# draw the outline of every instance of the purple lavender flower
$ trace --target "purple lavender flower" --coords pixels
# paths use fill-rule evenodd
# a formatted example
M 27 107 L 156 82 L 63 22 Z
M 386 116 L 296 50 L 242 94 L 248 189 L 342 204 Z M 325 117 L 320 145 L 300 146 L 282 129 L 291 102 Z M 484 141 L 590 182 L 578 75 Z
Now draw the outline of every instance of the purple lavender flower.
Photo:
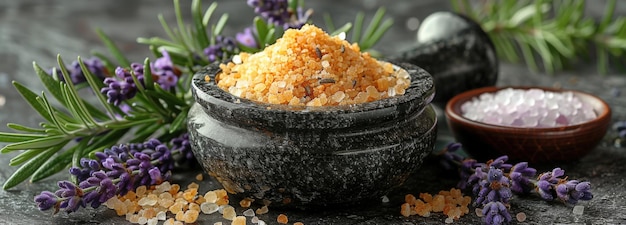
M 177 151 L 181 157 L 176 161 L 181 162 L 194 162 L 195 158 L 191 149 L 191 144 L 189 141 L 189 135 L 188 133 L 184 133 L 178 137 L 172 139 L 171 141 L 172 151 Z
M 78 186 L 69 181 L 62 181 L 58 183 L 59 189 L 54 193 L 45 191 L 33 198 L 41 211 L 55 208 L 55 212 L 61 209 L 69 213 L 78 210 L 81 206 L 84 207 L 88 204 L 95 209 L 112 197 L 118 194 L 123 195 L 141 185 L 152 185 L 161 183 L 169 179 L 174 165 L 174 155 L 182 155 L 184 159 L 189 159 L 189 147 L 188 134 L 184 134 L 172 140 L 172 150 L 155 138 L 142 143 L 124 144 L 113 146 L 95 154 L 96 159 L 81 159 L 79 167 L 70 168 L 70 173 L 76 176 L 79 182 Z
M 542 173 L 539 177 L 536 186 L 537 191 L 543 199 L 550 200 L 557 199 L 557 198 L 563 202 L 571 204 L 576 204 L 580 200 L 590 200 L 594 197 L 591 192 L 590 182 L 581 182 L 577 180 L 567 180 L 564 173 L 565 171 L 559 168 L 555 168 L 554 171 Z
M 81 158 L 80 161 L 80 167 L 71 167 L 69 171 L 69 173 L 77 178 L 78 182 L 84 181 L 85 180 L 91 176 L 94 171 L 98 171 L 101 167 L 99 162 L 96 160 L 85 158 Z
M 478 180 L 474 185 L 473 191 L 476 197 L 474 204 L 478 206 L 484 205 L 488 203 L 497 201 L 505 203 L 508 203 L 512 195 L 511 189 L 509 188 L 510 180 L 504 175 L 502 170 L 491 166 L 486 173 L 482 172 L 484 167 L 478 167 L 475 171 L 481 171 L 476 173 Z
M 178 79 L 181 75 L 181 71 L 174 65 L 168 52 L 166 51 L 162 51 L 162 57 L 158 58 L 151 66 L 152 73 L 153 77 L 156 77 L 155 81 L 160 85 L 163 89 L 168 90 L 176 86 Z
M 253 32 L 253 28 L 249 27 L 243 30 L 243 32 L 240 32 L 236 34 L 236 39 L 238 43 L 247 47 L 254 48 L 259 48 L 258 43 L 257 43 Z
M 73 183 L 69 181 L 60 181 L 57 185 L 61 188 L 54 193 L 60 201 L 59 207 L 64 209 L 68 212 L 74 212 L 81 207 L 85 207 L 86 205 L 82 198 L 83 196 L 83 191 Z
M 115 71 L 117 78 L 113 77 L 108 77 L 103 81 L 106 86 L 101 89 L 101 93 L 105 94 L 108 98 L 107 101 L 112 104 L 117 106 L 125 100 L 130 99 L 136 95 L 137 91 L 137 87 L 129 71 L 121 67 L 117 67 Z M 134 64 L 133 68 L 138 81 L 143 85 L 143 67 L 139 67 L 138 64 Z
M 86 193 L 83 197 L 83 201 L 89 203 L 90 201 L 92 209 L 98 207 L 112 197 L 116 195 L 117 189 L 110 177 L 109 178 L 103 170 L 92 173 L 92 176 L 81 182 L 80 181 L 79 187 L 84 190 L 91 188 L 95 188 L 95 190 Z
M 204 49 L 204 53 L 208 58 L 209 62 L 219 61 L 223 60 L 229 57 L 236 51 L 237 47 L 235 40 L 231 37 L 217 36 L 215 42 L 215 44 L 208 47 Z
M 93 58 L 84 59 L 83 62 L 88 70 L 95 76 L 100 80 L 104 80 L 107 75 L 109 74 L 108 71 L 101 60 L 95 57 L 91 57 Z M 86 82 L 86 77 L 82 70 L 78 61 L 73 61 L 70 65 L 66 67 L 68 71 L 71 80 L 73 84 L 78 84 Z M 61 75 L 60 70 L 56 67 L 57 74 L 60 80 L 64 81 L 64 77 Z M 53 68 L 48 73 L 52 75 Z
M 508 211 L 507 207 L 501 202 L 496 201 L 494 202 L 490 202 L 484 206 L 482 210 L 482 214 L 484 215 L 484 220 L 486 224 L 495 225 L 504 224 L 508 223 L 512 221 L 512 218 Z
M 508 170 L 512 168 L 513 167 L 511 164 L 505 163 L 508 159 L 508 157 L 507 155 L 503 155 L 493 160 L 488 161 L 487 164 L 488 165 L 495 168 L 503 170 Z
M 552 200 L 554 199 L 556 194 L 554 189 L 554 185 L 556 185 L 561 180 L 557 177 L 560 177 L 564 175 L 564 170 L 563 170 L 559 168 L 555 168 L 550 172 L 546 172 L 539 175 L 539 180 L 538 180 L 536 185 L 537 187 L 537 191 L 543 199 L 548 200 Z
M 513 166 L 508 176 L 511 180 L 512 185 L 511 186 L 511 190 L 516 193 L 525 194 L 530 193 L 534 187 L 530 179 L 536 175 L 536 169 L 529 167 L 527 162 L 520 162 Z
M 259 15 L 267 21 L 268 23 L 283 27 L 285 29 L 294 28 L 298 29 L 308 22 L 309 18 L 313 12 L 311 9 L 305 11 L 300 7 L 297 8 L 295 13 L 289 6 L 288 0 L 248 0 L 247 2 L 249 6 L 253 7 L 255 9 L 255 13 Z
M 48 210 L 55 206 L 58 202 L 58 198 L 54 193 L 47 191 L 43 191 L 41 194 L 34 197 L 34 201 L 37 203 L 39 210 L 43 211 Z

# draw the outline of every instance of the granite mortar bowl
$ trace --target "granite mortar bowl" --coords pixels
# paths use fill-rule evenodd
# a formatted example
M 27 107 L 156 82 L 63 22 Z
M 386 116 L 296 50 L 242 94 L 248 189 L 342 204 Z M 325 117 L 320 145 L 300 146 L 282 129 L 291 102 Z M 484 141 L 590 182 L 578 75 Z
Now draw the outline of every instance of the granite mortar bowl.
M 456 139 L 473 158 L 484 160 L 492 159 L 502 155 L 508 155 L 510 159 L 518 161 L 527 161 L 533 163 L 561 162 L 579 159 L 596 147 L 605 135 L 611 119 L 611 110 L 607 103 L 595 96 L 581 91 L 556 89 L 541 87 L 484 87 L 464 92 L 452 98 L 446 105 L 445 112 L 449 127 Z M 461 105 L 485 93 L 492 93 L 506 88 L 523 89 L 537 88 L 545 91 L 558 92 L 570 91 L 582 101 L 588 103 L 594 110 L 597 116 L 595 119 L 575 125 L 545 128 L 529 128 L 495 125 L 474 121 L 462 116 Z
M 411 75 L 411 85 L 403 95 L 366 103 L 342 106 L 300 107 L 267 104 L 236 97 L 215 86 L 215 77 L 220 71 L 218 64 L 211 64 L 194 76 L 192 91 L 196 102 L 189 111 L 188 128 L 194 154 L 205 171 L 219 181 L 226 190 L 237 198 L 249 198 L 271 202 L 272 206 L 305 208 L 323 207 L 356 203 L 368 199 L 379 198 L 404 182 L 410 174 L 416 172 L 427 155 L 432 152 L 436 136 L 436 115 L 430 104 L 434 95 L 433 78 L 423 69 L 408 63 L 394 63 L 396 69 Z M 208 82 L 204 79 L 207 75 L 212 78 Z

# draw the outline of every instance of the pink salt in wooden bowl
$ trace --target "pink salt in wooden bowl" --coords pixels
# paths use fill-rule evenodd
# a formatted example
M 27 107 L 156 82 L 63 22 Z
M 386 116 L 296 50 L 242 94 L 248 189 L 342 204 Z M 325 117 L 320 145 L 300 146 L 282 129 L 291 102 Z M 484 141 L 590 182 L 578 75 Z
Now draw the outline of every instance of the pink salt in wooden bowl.
M 485 87 L 467 91 L 457 95 L 448 101 L 445 110 L 448 125 L 457 141 L 461 143 L 466 151 L 474 158 L 483 160 L 492 159 L 501 155 L 508 155 L 513 161 L 527 161 L 533 163 L 558 162 L 576 160 L 587 154 L 596 147 L 605 135 L 611 120 L 611 109 L 605 101 L 591 94 L 574 90 L 567 90 L 539 87 Z M 505 88 L 524 89 L 537 88 L 545 91 L 558 92 L 570 91 L 582 101 L 590 105 L 598 117 L 589 121 L 574 125 L 542 128 L 532 127 L 518 127 L 488 124 L 471 120 L 463 116 L 461 109 L 462 104 L 484 93 L 494 93 Z

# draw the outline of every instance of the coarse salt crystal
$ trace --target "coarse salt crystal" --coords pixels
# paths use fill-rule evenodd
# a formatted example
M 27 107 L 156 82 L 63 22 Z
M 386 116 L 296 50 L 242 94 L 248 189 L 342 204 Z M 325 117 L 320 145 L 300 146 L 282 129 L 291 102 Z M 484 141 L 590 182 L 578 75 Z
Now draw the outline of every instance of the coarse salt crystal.
M 584 206 L 578 205 L 576 206 L 574 206 L 573 210 L 573 214 L 576 215 L 583 215 L 584 211 Z
M 579 99 L 573 92 L 552 92 L 534 88 L 526 90 L 520 89 L 506 88 L 493 93 L 484 93 L 473 99 L 462 104 L 461 109 L 463 116 L 471 120 L 497 125 L 520 127 L 545 127 L 566 126 L 580 124 L 598 117 L 592 107 Z

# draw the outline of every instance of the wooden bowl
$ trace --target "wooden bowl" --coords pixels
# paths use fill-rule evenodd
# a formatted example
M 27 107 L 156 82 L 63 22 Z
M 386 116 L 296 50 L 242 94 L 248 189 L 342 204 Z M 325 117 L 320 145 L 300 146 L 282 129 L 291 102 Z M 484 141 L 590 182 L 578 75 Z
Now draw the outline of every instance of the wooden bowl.
M 512 160 L 521 161 L 527 161 L 533 163 L 555 162 L 575 160 L 580 158 L 588 153 L 597 146 L 604 136 L 609 126 L 611 118 L 611 109 L 605 101 L 591 94 L 574 90 L 566 90 L 538 87 L 485 87 L 467 91 L 453 97 L 446 105 L 445 114 L 450 128 L 457 141 L 461 143 L 466 151 L 474 158 L 482 160 L 492 159 L 502 155 L 508 155 Z M 505 88 L 524 89 L 537 88 L 545 91 L 560 92 L 570 91 L 582 101 L 592 106 L 597 115 L 595 119 L 580 124 L 565 126 L 545 128 L 533 128 L 496 125 L 471 120 L 462 116 L 461 105 L 484 93 L 496 92 Z

